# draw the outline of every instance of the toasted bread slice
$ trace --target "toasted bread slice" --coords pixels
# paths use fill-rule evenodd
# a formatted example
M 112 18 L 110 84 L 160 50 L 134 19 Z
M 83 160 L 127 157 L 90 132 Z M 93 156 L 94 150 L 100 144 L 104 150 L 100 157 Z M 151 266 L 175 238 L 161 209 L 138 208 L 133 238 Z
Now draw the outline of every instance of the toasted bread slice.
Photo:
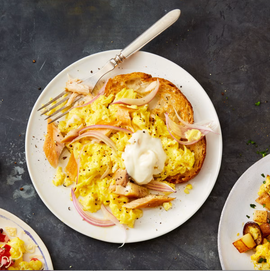
M 168 113 L 169 117 L 175 122 L 179 122 L 176 116 L 174 109 L 175 109 L 181 118 L 185 121 L 190 123 L 194 123 L 194 115 L 192 105 L 180 90 L 172 83 L 166 79 L 154 77 L 148 74 L 139 72 L 135 72 L 136 73 L 118 75 L 108 81 L 106 86 L 105 93 L 106 96 L 113 94 L 115 95 L 124 88 L 131 88 L 137 92 L 139 96 L 143 97 L 147 94 L 143 90 L 151 83 L 158 79 L 160 83 L 160 87 L 156 96 L 149 104 L 151 114 L 156 114 L 165 121 L 165 117 L 164 113 Z M 170 176 L 165 180 L 174 183 L 180 183 L 189 181 L 198 174 L 203 164 L 206 154 L 206 140 L 204 136 L 200 141 L 192 145 L 187 146 L 195 155 L 195 163 L 192 169 L 187 171 L 183 174 L 179 174 L 175 176 Z

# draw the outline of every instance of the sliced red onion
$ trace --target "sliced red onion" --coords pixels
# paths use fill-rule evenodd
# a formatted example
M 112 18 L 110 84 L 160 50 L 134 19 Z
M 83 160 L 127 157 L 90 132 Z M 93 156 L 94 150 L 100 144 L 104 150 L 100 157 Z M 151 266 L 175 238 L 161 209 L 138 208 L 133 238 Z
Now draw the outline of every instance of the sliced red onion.
M 134 133 L 130 130 L 126 129 L 110 125 L 92 125 L 88 126 L 84 128 L 79 131 L 79 134 L 82 134 L 83 131 L 90 129 L 100 129 L 98 128 L 105 129 L 111 129 L 120 131 L 130 133 Z
M 97 94 L 93 99 L 86 103 L 80 106 L 73 107 L 76 108 L 81 108 L 90 104 L 91 104 L 96 100 L 102 95 L 104 94 L 105 90 L 107 84 L 109 79 L 104 83 L 104 84 Z
M 156 82 L 154 81 L 150 83 L 144 90 L 144 92 L 148 92 L 155 88 L 156 84 Z
M 106 170 L 101 177 L 101 179 L 103 179 L 110 173 L 111 167 L 110 165 L 109 165 Z
M 169 118 L 167 112 L 165 115 L 167 127 L 169 126 L 170 130 L 171 130 L 178 136 L 182 138 L 183 138 L 187 137 L 185 136 L 185 132 L 186 132 L 190 129 L 185 126 L 176 124 L 176 123 Z
M 11 264 L 12 262 L 11 257 L 3 256 L 1 260 L 0 267 L 1 269 L 5 264 L 6 266 L 3 268 L 8 268 Z M 9 264 L 7 265 L 6 264 L 9 262 Z
M 8 260 L 9 260 L 9 264 L 5 266 L 5 268 L 9 268 L 13 262 L 11 256 L 10 256 Z
M 178 140 L 172 133 L 173 131 L 178 136 L 177 131 L 171 129 L 170 125 L 169 124 L 170 120 L 171 122 L 170 118 L 169 118 L 167 113 L 165 113 L 166 123 L 166 124 L 168 131 L 173 138 L 180 144 L 185 145 L 191 145 L 196 143 L 205 135 L 201 134 L 203 135 L 197 140 L 189 141 Z M 181 136 L 183 135 L 178 135 Z
M 124 230 L 124 241 L 120 247 L 119 245 L 119 248 L 123 247 L 126 242 L 127 238 L 127 231 L 125 226 L 119 222 L 119 220 L 105 207 L 102 203 L 101 208 L 101 209 L 106 217 L 113 223 L 118 226 Z
M 176 190 L 174 189 L 169 185 L 165 183 L 157 181 L 152 181 L 146 185 L 145 186 L 149 189 L 162 192 L 174 192 L 175 194 Z
M 123 98 L 119 100 L 112 103 L 113 104 L 119 104 L 132 105 L 136 105 L 140 106 L 148 103 L 153 100 L 153 99 L 156 95 L 159 89 L 160 84 L 158 79 L 156 82 L 156 86 L 149 94 L 144 97 L 139 99 L 135 99 Z
M 212 125 L 213 121 L 209 121 L 197 123 L 195 124 L 191 124 L 185 121 L 180 117 L 175 109 L 174 108 L 177 117 L 181 123 L 185 125 L 187 127 L 192 129 L 196 129 L 200 131 L 205 135 L 209 132 L 211 132 L 215 133 L 211 127 L 210 126 Z
M 74 206 L 77 211 L 84 220 L 90 224 L 95 226 L 104 227 L 114 226 L 116 224 L 112 222 L 112 221 L 104 219 L 100 219 L 92 216 L 83 211 L 84 210 L 80 207 L 78 199 L 76 197 L 73 189 L 71 189 L 71 193 Z
M 117 152 L 117 149 L 115 143 L 109 138 L 102 133 L 98 131 L 91 131 L 89 132 L 83 133 L 83 134 L 74 139 L 71 143 L 71 144 L 74 143 L 74 142 L 86 137 L 92 137 L 102 141 L 110 147 L 116 152 Z

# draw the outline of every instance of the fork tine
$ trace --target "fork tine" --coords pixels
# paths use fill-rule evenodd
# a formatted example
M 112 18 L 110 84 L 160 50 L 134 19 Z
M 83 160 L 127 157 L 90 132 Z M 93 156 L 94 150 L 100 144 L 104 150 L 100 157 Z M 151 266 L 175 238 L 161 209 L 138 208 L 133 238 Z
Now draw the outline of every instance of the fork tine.
M 72 103 L 69 105 L 63 107 L 57 110 L 46 118 L 44 119 L 46 120 L 51 117 L 55 115 L 65 109 L 69 109 L 51 121 L 49 124 L 55 121 L 65 115 L 72 109 L 74 108 L 72 106 L 78 101 L 82 98 L 83 98 L 83 95 L 81 95 L 77 97 L 78 98 L 74 100 L 73 103 Z
M 66 91 L 64 91 L 61 93 L 53 99 L 51 100 L 47 103 L 41 107 L 36 111 L 38 111 L 46 107 L 52 103 L 53 102 L 60 98 L 65 94 L 66 94 Z
M 71 93 L 69 93 L 68 96 L 62 99 L 54 105 L 42 113 L 41 116 L 45 114 L 53 109 L 59 105 L 63 103 L 67 100 L 68 100 L 71 95 Z

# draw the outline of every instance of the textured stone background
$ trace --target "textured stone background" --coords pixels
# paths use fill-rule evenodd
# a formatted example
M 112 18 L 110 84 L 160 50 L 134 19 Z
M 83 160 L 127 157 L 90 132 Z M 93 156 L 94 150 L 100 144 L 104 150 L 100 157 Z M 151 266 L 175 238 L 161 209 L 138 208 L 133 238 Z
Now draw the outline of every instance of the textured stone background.
M 221 269 L 217 248 L 217 237 L 219 218 L 227 196 L 236 181 L 245 170 L 262 157 L 261 151 L 267 153 L 270 145 L 268 134 L 270 130 L 269 119 L 270 67 L 269 63 L 270 35 L 270 2 L 266 0 L 225 0 L 167 0 L 103 0 L 99 1 L 89 0 L 41 0 L 37 1 L 1 0 L 0 5 L 0 163 L 0 207 L 13 213 L 29 224 L 39 235 L 46 245 L 51 255 L 55 269 Z M 121 250 L 116 245 L 98 241 L 76 232 L 64 224 L 47 209 L 35 191 L 27 171 L 24 146 L 26 126 L 33 104 L 50 80 L 71 63 L 88 55 L 106 50 L 123 48 L 167 12 L 179 7 L 182 11 L 180 19 L 171 27 L 150 43 L 143 50 L 162 56 L 178 64 L 195 77 L 208 94 L 216 109 L 222 126 L 224 149 L 221 170 L 214 189 L 205 203 L 195 215 L 180 227 L 161 237 L 145 242 L 125 245 Z M 251 139 L 257 144 L 246 144 Z M 260 100 L 260 107 L 254 104 Z

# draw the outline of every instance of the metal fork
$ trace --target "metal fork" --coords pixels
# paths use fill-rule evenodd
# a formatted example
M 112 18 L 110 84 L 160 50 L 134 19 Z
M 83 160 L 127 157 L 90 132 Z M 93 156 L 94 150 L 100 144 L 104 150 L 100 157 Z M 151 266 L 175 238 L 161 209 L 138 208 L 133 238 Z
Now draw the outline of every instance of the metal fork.
M 180 9 L 176 9 L 171 11 L 164 16 L 142 34 L 136 39 L 126 47 L 117 55 L 113 58 L 108 61 L 101 69 L 92 76 L 86 79 L 82 80 L 82 83 L 87 85 L 91 87 L 93 92 L 95 87 L 100 79 L 106 74 L 111 71 L 122 62 L 129 57 L 138 51 L 144 46 L 174 23 L 179 17 L 181 13 Z M 49 112 L 53 109 L 62 104 L 69 99 L 72 93 L 65 90 L 57 96 L 44 105 L 38 109 L 38 111 L 47 107 L 56 101 L 57 103 L 48 108 L 40 115 L 43 115 Z M 63 106 L 57 110 L 53 113 L 47 116 L 45 120 L 60 113 L 64 110 L 66 111 L 53 119 L 50 123 L 54 122 L 68 113 L 73 107 L 73 105 L 84 97 L 83 95 L 79 95 L 70 105 Z M 67 94 L 67 96 L 64 95 Z

